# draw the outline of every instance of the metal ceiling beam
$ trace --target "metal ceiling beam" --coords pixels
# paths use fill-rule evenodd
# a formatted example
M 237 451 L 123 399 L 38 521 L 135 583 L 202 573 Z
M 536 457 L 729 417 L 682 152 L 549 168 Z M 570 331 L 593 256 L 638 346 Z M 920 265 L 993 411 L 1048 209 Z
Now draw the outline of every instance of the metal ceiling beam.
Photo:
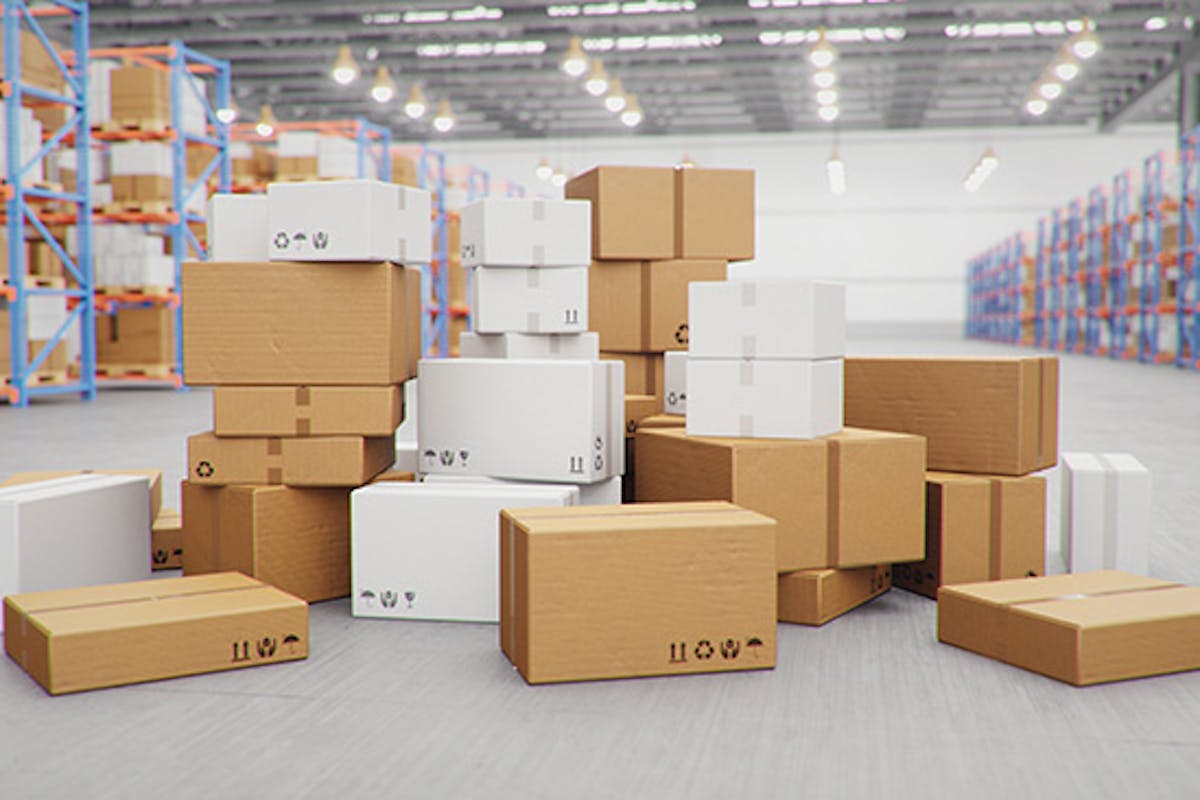
M 1174 54 L 1162 62 L 1154 71 L 1147 75 L 1137 84 L 1110 103 L 1106 103 L 1099 120 L 1099 132 L 1113 132 L 1122 124 L 1138 115 L 1166 84 L 1179 76 L 1181 66 L 1195 61 L 1200 55 L 1200 33 L 1185 45 L 1177 46 Z

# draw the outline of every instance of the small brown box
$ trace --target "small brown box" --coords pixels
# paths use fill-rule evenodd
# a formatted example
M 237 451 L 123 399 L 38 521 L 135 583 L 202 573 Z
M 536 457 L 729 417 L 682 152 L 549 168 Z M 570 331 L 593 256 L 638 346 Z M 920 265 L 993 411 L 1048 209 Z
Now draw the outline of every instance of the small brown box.
M 592 257 L 597 260 L 642 260 L 671 259 L 675 254 L 674 239 L 674 171 L 670 168 L 600 166 L 572 178 L 565 186 L 565 198 L 590 200 L 592 209 Z
M 148 308 L 133 307 L 118 308 L 113 314 L 96 314 L 96 361 L 102 365 L 126 365 L 175 364 L 174 330 L 175 326 L 174 311 L 166 307 L 157 306 Z
M 188 437 L 189 480 L 198 484 L 217 486 L 237 484 L 253 484 L 319 487 L 359 487 L 395 462 L 394 437 L 372 437 L 339 436 L 294 438 L 220 438 L 209 432 Z
M 820 626 L 888 591 L 891 585 L 891 569 L 886 566 L 869 566 L 845 570 L 831 569 L 807 570 L 785 573 L 778 576 L 778 621 L 815 626 Z
M 220 437 L 267 436 L 391 436 L 401 423 L 403 396 L 399 386 L 310 386 L 295 387 L 273 386 L 223 386 L 213 390 L 214 433 Z
M 727 263 L 719 260 L 669 260 L 656 262 L 638 261 L 595 262 L 589 270 L 589 328 L 598 332 L 601 350 L 637 353 L 659 353 L 672 350 L 686 350 L 688 345 L 688 284 L 697 281 L 722 281 L 726 279 Z
M 625 389 L 628 394 L 664 396 L 663 356 L 657 353 L 636 353 L 600 352 L 601 360 L 619 360 L 625 365 Z
M 662 396 L 625 394 L 626 438 L 633 437 L 644 419 L 661 414 L 662 410 Z
M 391 182 L 413 187 L 419 187 L 417 164 L 412 158 L 392 153 L 390 157 L 391 165 Z
M 755 250 L 755 173 L 751 170 L 687 168 L 675 170 L 675 257 L 682 259 L 716 259 L 735 261 L 753 259 Z
M 154 517 L 151 532 L 152 570 L 182 569 L 183 565 L 183 541 L 182 518 L 179 511 L 172 509 L 163 509 Z

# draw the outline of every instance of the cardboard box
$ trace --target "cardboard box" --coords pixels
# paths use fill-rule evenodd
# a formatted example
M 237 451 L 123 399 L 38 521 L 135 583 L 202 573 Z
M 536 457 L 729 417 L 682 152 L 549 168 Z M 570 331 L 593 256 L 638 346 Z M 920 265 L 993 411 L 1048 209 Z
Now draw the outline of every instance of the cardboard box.
M 664 352 L 662 365 L 663 373 L 663 389 L 664 409 L 665 413 L 673 415 L 686 415 L 687 409 L 687 368 L 688 352 Z
M 234 570 L 264 581 L 311 603 L 346 596 L 350 589 L 350 490 L 338 488 L 294 488 L 283 486 L 242 486 L 210 487 L 186 481 L 181 486 L 183 517 L 183 568 L 185 576 Z
M 136 66 L 127 66 L 112 70 L 109 76 L 110 88 L 111 118 L 115 121 L 156 121 L 165 126 L 171 122 L 170 73 L 165 69 Z
M 593 332 L 585 331 L 572 334 L 529 334 L 513 332 L 490 334 L 467 332 L 463 333 L 460 340 L 461 354 L 464 358 L 543 359 L 574 359 L 596 361 L 599 357 L 598 335 Z
M 4 598 L 9 631 L 5 638 L 6 653 L 52 695 L 307 658 L 308 623 L 307 604 L 277 589 L 234 572 L 217 575 L 167 579 L 15 595 Z
M 280 180 L 315 180 L 318 176 L 319 167 L 317 156 L 286 156 L 277 154 L 275 160 L 275 176 Z
M 891 568 L 886 566 L 870 566 L 844 570 L 832 569 L 804 570 L 778 575 L 778 621 L 815 626 L 820 626 L 888 591 L 891 586 Z
M 64 93 L 64 78 L 54 61 L 49 51 L 42 45 L 41 40 L 32 30 L 23 25 L 20 30 L 20 47 L 21 79 L 26 84 L 60 94 Z M 61 52 L 62 48 L 51 40 L 52 45 Z M 0 59 L 3 53 L 3 43 L 0 41 Z
M 369 264 L 197 263 L 183 264 L 184 375 L 188 384 L 385 385 L 400 383 L 415 374 L 415 362 L 420 352 L 421 297 L 419 271 L 385 263 Z
M 924 560 L 910 564 L 894 564 L 894 585 L 934 598 L 939 586 L 1045 575 L 1045 479 L 1038 476 L 1013 477 L 929 472 L 926 477 L 926 543 Z
M 680 428 L 649 429 L 643 425 L 636 434 L 636 496 L 638 502 L 727 500 L 778 520 L 777 572 L 829 567 L 845 568 L 915 560 L 924 556 L 924 440 L 917 436 L 849 428 L 824 439 L 802 440 L 692 437 Z
M 690 358 L 783 360 L 842 358 L 845 353 L 845 285 L 836 283 L 780 278 L 695 283 L 688 287 L 689 353 Z
M 637 352 L 647 353 L 689 349 L 688 284 L 698 281 L 724 281 L 727 266 L 724 261 L 671 260 L 655 262 L 633 261 L 597 262 L 590 271 L 588 283 L 589 318 L 591 328 L 600 334 L 600 346 L 603 351 Z
M 625 394 L 625 431 L 626 437 L 632 437 L 638 429 L 643 419 L 661 414 L 662 410 L 662 398 L 651 395 L 645 395 Z
M 657 260 L 673 258 L 675 251 L 674 171 L 668 168 L 600 166 L 572 178 L 565 186 L 564 197 L 571 199 L 590 200 L 591 207 L 592 258 L 596 260 L 619 260 L 638 259 Z
M 418 435 L 421 470 L 429 473 L 479 475 L 535 481 L 594 483 L 623 473 L 624 384 L 621 365 L 610 362 L 552 360 L 428 359 L 421 361 L 418 388 Z
M 501 649 L 530 684 L 770 668 L 775 664 L 776 587 L 774 577 L 774 520 L 725 503 L 678 504 L 505 510 L 501 514 Z
M 588 330 L 588 297 L 589 283 L 587 267 L 540 268 L 476 267 L 472 272 L 470 283 L 470 303 L 475 331 L 482 333 L 496 333 L 513 332 L 535 334 L 564 333 L 579 333 Z
M 165 306 L 129 307 L 117 308 L 112 314 L 96 313 L 96 362 L 103 365 L 175 364 L 174 318 L 175 311 Z
M 622 476 L 617 476 L 592 484 L 537 483 L 481 476 L 469 476 L 438 474 L 429 474 L 421 476 L 421 482 L 432 485 L 455 484 L 460 485 L 497 484 L 505 486 L 533 486 L 566 487 L 571 491 L 572 500 L 568 505 L 616 505 L 622 503 Z
M 1116 569 L 1137 574 L 1148 573 L 1152 514 L 1150 472 L 1130 454 L 1062 453 L 1060 548 L 1069 572 L 1085 572 L 1103 569 Z
M 49 243 L 42 241 L 30 241 L 28 245 L 28 256 L 26 268 L 27 274 L 48 277 L 64 277 L 68 274 L 62 261 L 54 251 Z M 0 267 L 0 274 L 8 276 L 7 253 L 3 256 L 4 262 L 3 267 Z M 7 248 L 6 239 L 0 242 L 0 246 Z
M 655 353 L 624 353 L 601 351 L 600 358 L 607 360 L 617 360 L 624 364 L 626 390 L 627 394 L 663 396 L 664 391 L 663 366 L 663 354 Z
M 1078 686 L 1191 670 L 1200 668 L 1200 589 L 1115 571 L 1085 573 L 944 587 L 938 593 L 938 640 Z
M 356 490 L 351 494 L 353 579 L 351 608 L 353 616 L 366 617 L 485 622 L 499 622 L 499 515 L 503 508 L 561 506 L 577 504 L 579 492 L 575 487 L 510 483 L 404 483 L 373 484 Z
M 87 474 L 126 476 L 139 477 L 146 481 L 149 493 L 149 520 L 156 519 L 162 508 L 162 472 L 158 470 L 121 469 L 109 470 L 85 470 L 45 471 L 27 471 L 15 473 L 0 483 L 0 487 L 5 487 L 36 483 Z
M 419 187 L 417 164 L 414 159 L 393 153 L 390 157 L 391 173 L 391 182 L 413 187 Z
M 461 212 L 461 264 L 466 267 L 570 267 L 585 266 L 591 263 L 591 210 L 588 201 L 487 197 L 464 206 Z
M 183 569 L 183 530 L 181 513 L 173 509 L 163 509 L 153 519 L 151 531 L 151 548 L 152 570 Z
M 431 262 L 432 230 L 429 192 L 373 179 L 343 180 L 268 184 L 268 232 L 270 236 L 270 259 L 333 262 L 359 261 L 364 262 L 391 261 L 401 264 L 419 265 Z
M 753 170 L 706 169 L 694 168 L 675 169 L 674 203 L 675 207 L 675 258 L 722 259 L 732 261 L 753 259 L 755 251 L 755 175 Z
M 331 436 L 291 438 L 265 437 L 219 438 L 210 431 L 188 437 L 189 479 L 198 484 L 221 486 L 235 484 L 257 484 L 320 487 L 349 487 L 362 485 L 394 462 L 394 442 L 392 437 Z
M 811 438 L 832 434 L 842 429 L 843 400 L 842 395 L 842 359 L 810 360 L 792 360 L 695 359 L 689 352 L 686 369 L 692 396 L 685 422 L 689 434 L 701 436 L 738 436 L 750 438 Z
M 1021 475 L 1055 465 L 1058 454 L 1058 360 L 1053 357 L 1011 358 L 891 358 L 847 358 L 845 365 L 845 420 L 848 425 L 909 432 L 927 437 L 929 467 L 936 470 L 1011 475 Z
M 114 174 L 110 181 L 114 203 L 122 204 L 163 203 L 172 203 L 173 193 L 173 184 L 170 176 L 154 175 L 144 175 Z
M 391 437 L 401 422 L 403 413 L 401 388 L 394 386 L 303 386 L 217 387 L 213 393 L 214 434 L 220 437 L 267 436 L 340 436 Z
M 210 261 L 249 262 L 266 262 L 269 258 L 270 228 L 268 218 L 268 200 L 265 194 L 239 194 L 217 193 L 212 196 L 210 203 L 209 230 L 209 257 Z
M 0 596 L 149 578 L 151 573 L 150 542 L 149 490 L 147 481 L 136 476 L 78 475 L 0 489 Z

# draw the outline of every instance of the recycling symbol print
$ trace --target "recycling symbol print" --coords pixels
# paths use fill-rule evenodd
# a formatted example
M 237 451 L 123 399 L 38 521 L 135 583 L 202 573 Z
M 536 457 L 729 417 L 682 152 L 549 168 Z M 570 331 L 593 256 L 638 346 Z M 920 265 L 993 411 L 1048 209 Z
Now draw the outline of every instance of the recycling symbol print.
M 208 478 L 213 476 L 214 472 L 214 468 L 210 462 L 206 460 L 199 462 L 196 468 L 197 477 Z
M 274 236 L 273 243 L 275 248 L 280 249 L 287 249 L 290 244 L 290 237 L 284 232 L 280 231 Z
M 688 344 L 689 340 L 688 335 L 688 323 L 681 323 L 678 327 L 674 335 L 675 341 L 679 344 Z

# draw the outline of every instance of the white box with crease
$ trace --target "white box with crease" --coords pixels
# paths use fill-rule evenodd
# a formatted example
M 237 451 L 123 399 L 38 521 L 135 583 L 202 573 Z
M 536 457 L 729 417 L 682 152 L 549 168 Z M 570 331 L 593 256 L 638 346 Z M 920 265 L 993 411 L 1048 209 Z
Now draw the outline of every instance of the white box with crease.
M 765 438 L 814 438 L 841 431 L 843 424 L 843 363 L 842 359 L 781 361 L 731 360 L 702 360 L 689 357 L 687 364 L 688 399 L 686 427 L 688 435 Z
M 762 278 L 712 282 L 694 282 L 689 285 L 689 358 L 722 359 L 817 359 L 840 358 L 845 355 L 845 286 L 839 283 L 783 278 Z
M 588 267 L 547 268 L 477 267 L 472 270 L 470 285 L 473 329 L 478 333 L 503 333 L 510 332 L 536 334 L 585 332 L 588 328 Z
M 554 200 L 507 198 L 486 198 L 464 206 L 461 211 L 461 260 L 464 267 L 577 267 L 591 264 L 591 215 L 590 202 L 585 200 Z

